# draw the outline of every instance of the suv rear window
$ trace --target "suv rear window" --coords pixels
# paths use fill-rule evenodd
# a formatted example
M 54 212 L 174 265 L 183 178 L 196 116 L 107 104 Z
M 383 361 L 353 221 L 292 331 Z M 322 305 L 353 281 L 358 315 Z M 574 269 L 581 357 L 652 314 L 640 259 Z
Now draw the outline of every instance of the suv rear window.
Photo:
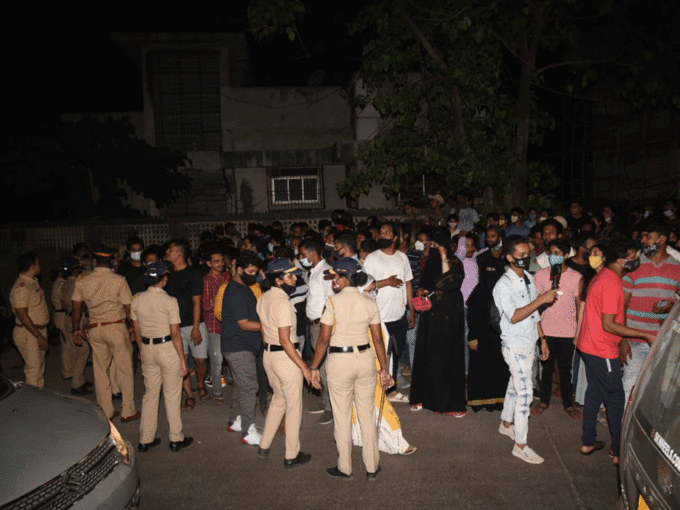
M 636 414 L 641 413 L 651 425 L 652 430 L 656 432 L 653 436 L 654 441 L 664 453 L 680 452 L 680 307 L 675 307 L 657 336 L 656 342 L 660 343 L 650 356 L 636 389 L 638 406 Z M 680 471 L 680 458 L 674 455 L 673 465 Z

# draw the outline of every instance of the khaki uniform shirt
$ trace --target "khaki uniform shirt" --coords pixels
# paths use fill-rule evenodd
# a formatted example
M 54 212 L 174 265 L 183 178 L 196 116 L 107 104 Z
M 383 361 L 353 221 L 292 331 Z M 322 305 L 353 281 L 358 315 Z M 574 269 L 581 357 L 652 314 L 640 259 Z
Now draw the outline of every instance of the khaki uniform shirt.
M 349 346 L 358 346 L 370 343 L 369 336 L 369 324 L 380 324 L 380 317 L 378 307 L 375 301 L 368 296 L 363 294 L 355 287 L 346 287 L 339 293 L 327 299 L 325 310 L 321 318 L 321 323 L 335 327 L 330 342 L 330 346 L 342 347 Z
M 12 311 L 16 314 L 16 308 L 28 308 L 28 315 L 32 322 L 37 326 L 43 326 L 49 323 L 49 312 L 47 306 L 44 292 L 36 279 L 20 274 L 10 293 L 10 300 Z M 17 317 L 16 324 L 22 324 Z
M 76 280 L 72 300 L 85 302 L 89 311 L 89 318 L 91 323 L 96 323 L 117 321 L 126 317 L 123 305 L 130 305 L 132 301 L 132 296 L 126 280 L 123 276 L 115 274 L 111 268 L 97 267 L 90 273 Z
M 283 290 L 277 287 L 273 287 L 268 291 L 263 293 L 261 298 L 258 300 L 256 310 L 260 319 L 263 341 L 272 345 L 280 345 L 278 330 L 281 327 L 291 326 L 291 342 L 295 343 L 295 334 L 297 321 L 295 309 L 288 296 Z
M 170 324 L 181 324 L 178 301 L 175 297 L 169 296 L 163 289 L 156 287 L 150 287 L 147 291 L 136 294 L 131 305 L 131 318 L 139 322 L 143 338 L 158 338 L 170 335 Z

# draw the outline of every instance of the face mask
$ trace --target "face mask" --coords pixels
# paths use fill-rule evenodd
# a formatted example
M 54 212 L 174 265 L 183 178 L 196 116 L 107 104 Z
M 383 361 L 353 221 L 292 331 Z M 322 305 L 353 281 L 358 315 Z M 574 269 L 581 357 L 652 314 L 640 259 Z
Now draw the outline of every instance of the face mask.
M 596 269 L 602 265 L 603 261 L 603 257 L 601 256 L 594 255 L 590 255 L 588 259 L 590 267 L 594 269 Z
M 296 248 L 294 251 L 294 255 L 297 257 L 299 254 L 299 250 Z
M 454 229 L 458 228 L 457 227 L 457 223 L 455 222 L 449 222 L 448 224 L 449 228 Z
M 542 222 L 548 219 L 548 217 L 546 216 L 541 216 L 539 220 L 539 222 Z
M 333 255 L 335 259 L 339 259 L 343 257 L 341 254 L 340 250 L 333 250 Z
M 394 243 L 394 241 L 393 240 L 383 239 L 379 239 L 378 241 L 380 248 L 385 249 L 390 248 Z
M 632 272 L 636 270 L 640 265 L 640 262 L 639 257 L 638 259 L 632 260 L 626 260 L 624 267 L 624 270 L 628 272 Z
M 561 265 L 564 261 L 564 257 L 565 256 L 561 255 L 550 254 L 549 256 L 549 260 L 550 266 L 556 266 Z
M 505 219 L 500 219 L 499 221 L 499 225 L 501 226 L 505 226 L 507 222 L 506 221 Z
M 271 243 L 269 243 L 268 246 L 268 250 L 273 253 L 275 246 Z
M 501 240 L 496 245 L 491 248 L 492 251 L 497 251 L 501 249 L 503 245 Z
M 645 211 L 643 215 L 643 218 L 646 219 L 649 217 L 649 211 Z
M 333 251 L 335 249 L 335 245 L 333 244 L 325 243 L 325 246 L 328 251 Z
M 517 223 L 519 221 L 519 217 L 516 215 L 512 215 L 510 219 L 512 223 Z
M 660 243 L 658 242 L 650 245 L 642 245 L 641 249 L 642 253 L 648 257 L 653 257 L 659 252 L 660 248 Z
M 537 217 L 537 215 L 535 214 L 530 214 L 529 216 L 529 220 L 532 221 L 536 221 Z
M 308 269 L 312 267 L 312 263 L 308 258 L 304 258 L 299 260 L 303 268 Z
M 281 284 L 281 289 L 289 296 L 290 296 L 295 292 L 296 288 L 297 287 L 288 284 L 284 282 L 284 283 Z
M 494 243 L 488 240 L 486 240 L 485 243 L 486 247 L 490 249 L 495 249 L 500 243 L 500 241 L 497 241 Z
M 673 211 L 671 210 L 666 210 L 663 212 L 664 216 L 665 216 L 669 218 L 673 215 Z
M 425 250 L 425 244 L 421 241 L 416 241 L 414 244 L 415 251 L 416 250 L 422 252 Z
M 337 293 L 341 291 L 341 289 L 337 281 L 338 280 L 333 280 L 332 283 L 332 289 L 334 293 Z
M 520 259 L 515 259 L 514 265 L 519 268 L 525 269 L 529 269 L 531 257 L 527 256 L 528 257 L 518 258 Z
M 250 273 L 243 272 L 241 276 L 242 282 L 248 286 L 255 285 L 253 284 L 257 283 L 258 277 L 257 279 L 257 274 L 253 275 L 249 274 Z
M 611 217 L 605 217 L 604 219 L 607 223 L 611 222 Z
M 131 259 L 137 261 L 141 261 L 141 253 L 143 252 L 131 252 L 130 255 Z

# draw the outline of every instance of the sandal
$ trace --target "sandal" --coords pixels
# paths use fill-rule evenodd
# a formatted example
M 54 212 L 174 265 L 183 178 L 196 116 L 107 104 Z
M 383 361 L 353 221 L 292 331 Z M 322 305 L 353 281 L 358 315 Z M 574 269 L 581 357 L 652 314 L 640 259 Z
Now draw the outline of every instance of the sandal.
M 418 448 L 412 445 L 411 445 L 401 454 L 405 456 L 410 455 L 414 453 L 418 450 Z
M 533 408 L 532 407 L 531 414 L 534 415 L 540 415 L 549 408 L 549 405 L 542 403 L 539 404 L 539 405 Z
M 565 413 L 566 413 L 573 419 L 581 419 L 582 417 L 582 413 L 578 410 L 573 407 L 569 407 L 564 409 Z
M 185 402 L 184 406 L 182 406 L 181 410 L 184 411 L 192 410 L 195 406 L 196 402 L 195 398 L 192 397 L 188 397 Z
M 201 401 L 209 400 L 211 397 L 206 387 L 199 387 L 198 389 Z
M 580 452 L 583 455 L 590 455 L 595 452 L 601 450 L 605 447 L 605 442 L 603 441 L 596 441 L 595 445 L 592 446 L 590 450 L 586 451 L 582 450 L 583 446 L 581 447 Z
M 391 402 L 398 403 L 409 403 L 409 398 L 399 392 L 395 392 L 392 396 L 388 396 L 388 400 Z

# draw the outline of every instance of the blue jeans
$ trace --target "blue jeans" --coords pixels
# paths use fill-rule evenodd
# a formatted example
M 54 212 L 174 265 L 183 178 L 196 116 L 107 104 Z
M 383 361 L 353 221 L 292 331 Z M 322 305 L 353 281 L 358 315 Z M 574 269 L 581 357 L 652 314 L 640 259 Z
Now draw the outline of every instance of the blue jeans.
M 514 423 L 516 444 L 527 444 L 528 424 L 531 403 L 533 398 L 532 369 L 537 353 L 535 342 L 525 346 L 502 346 L 502 353 L 510 372 L 510 378 L 506 392 L 501 419 L 506 422 Z
M 221 382 L 222 378 L 222 369 L 223 357 L 221 349 L 221 337 L 220 333 L 208 333 L 208 354 L 210 366 L 210 374 L 213 384 L 212 392 L 214 397 L 221 396 L 222 392 L 222 386 Z
M 612 441 L 612 448 L 615 456 L 619 457 L 619 449 L 621 429 L 625 402 L 622 381 L 621 365 L 618 358 L 607 359 L 581 352 L 581 356 L 585 366 L 588 381 L 583 412 L 583 428 L 582 445 L 589 447 L 594 446 L 596 442 L 597 430 L 597 414 L 603 402 L 607 411 L 607 418 Z
M 622 367 L 623 371 L 623 387 L 625 394 L 625 398 L 624 402 L 628 402 L 632 390 L 637 381 L 642 368 L 646 360 L 651 348 L 650 345 L 645 342 L 641 342 L 629 341 L 632 357 L 628 360 L 628 364 Z

